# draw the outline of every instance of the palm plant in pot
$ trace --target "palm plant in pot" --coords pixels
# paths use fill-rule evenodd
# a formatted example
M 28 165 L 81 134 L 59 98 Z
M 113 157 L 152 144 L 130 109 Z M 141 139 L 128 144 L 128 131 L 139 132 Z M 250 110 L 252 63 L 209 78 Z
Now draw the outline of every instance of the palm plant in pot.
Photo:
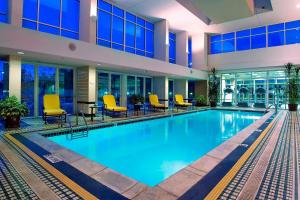
M 218 77 L 216 75 L 216 69 L 214 68 L 212 68 L 209 75 L 208 88 L 208 96 L 211 108 L 212 107 L 216 107 L 218 99 L 219 91 L 219 87 L 220 83 Z
M 287 88 L 286 86 L 288 102 L 289 111 L 297 111 L 298 104 L 300 96 L 299 91 L 299 73 L 300 69 L 299 65 L 298 67 L 291 63 L 287 63 L 285 66 L 284 64 L 287 81 Z
M 8 97 L 5 99 L 0 101 L 0 117 L 4 119 L 5 127 L 6 128 L 16 128 L 20 127 L 20 117 L 26 116 L 29 112 L 29 110 L 25 104 L 24 103 L 20 103 L 16 97 L 14 96 L 10 96 L 12 97 Z

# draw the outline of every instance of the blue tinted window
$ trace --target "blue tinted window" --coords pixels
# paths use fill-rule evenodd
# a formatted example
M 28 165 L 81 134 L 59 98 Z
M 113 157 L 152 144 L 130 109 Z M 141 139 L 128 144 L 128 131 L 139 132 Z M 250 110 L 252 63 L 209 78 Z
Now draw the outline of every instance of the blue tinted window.
M 41 22 L 55 26 L 59 26 L 60 24 L 60 0 L 40 0 L 39 14 L 39 18 L 40 22 Z
M 130 22 L 126 22 L 126 46 L 133 47 L 135 47 L 135 24 L 134 24 Z
M 111 20 L 112 16 L 108 13 L 100 10 L 98 13 L 98 37 L 102 39 L 109 40 L 110 42 L 111 38 Z
M 149 30 L 146 30 L 146 51 L 148 52 L 152 52 L 153 54 L 154 50 L 154 32 Z
M 0 99 L 5 99 L 9 94 L 9 65 L 7 61 L 1 60 L 0 61 Z
M 145 50 L 145 29 L 143 27 L 137 26 L 136 27 L 136 48 L 141 50 Z
M 22 64 L 21 69 L 21 102 L 26 104 L 29 109 L 29 113 L 28 116 L 33 116 L 34 114 L 34 95 L 35 89 L 34 91 L 35 70 L 35 66 L 32 64 Z
M 223 40 L 222 39 L 222 35 L 214 35 L 216 36 L 211 36 L 211 42 L 215 42 Z
M 0 22 L 8 23 L 8 0 L 0 0 Z
M 73 12 L 75 11 L 79 11 L 79 1 L 77 0 L 63 0 L 62 3 L 62 28 L 64 29 L 68 29 L 77 32 L 79 32 L 79 12 Z
M 150 23 L 151 22 L 146 22 L 146 28 L 150 30 L 154 31 L 154 24 Z
M 116 43 L 123 44 L 124 42 L 124 37 L 123 39 L 124 33 L 124 20 L 121 18 L 114 16 L 113 18 L 113 22 L 112 37 L 112 41 Z
M 269 33 L 268 36 L 268 46 L 270 47 L 284 45 L 284 31 L 279 31 L 281 32 L 277 32 Z
M 250 29 L 246 29 L 248 30 L 244 30 L 236 32 L 236 37 L 243 37 L 250 36 Z
M 172 33 L 169 33 L 169 62 L 175 64 L 176 62 L 176 34 Z
M 222 53 L 222 42 L 213 42 L 215 43 L 211 43 L 210 48 L 210 53 L 213 54 L 217 54 Z
M 224 39 L 222 40 L 233 39 L 235 37 L 235 33 L 226 33 L 228 34 L 223 34 L 222 38 Z
M 268 28 L 268 32 L 272 32 L 284 30 L 284 23 L 279 23 L 281 24 L 269 25 Z
M 118 50 L 123 51 L 124 49 L 123 45 L 115 44 L 113 42 L 112 47 L 112 48 Z
M 135 54 L 133 53 L 135 53 L 135 49 L 134 48 L 126 47 L 125 50 L 127 52 Z
M 57 28 L 56 28 L 49 26 L 41 24 L 39 26 L 39 31 L 52 34 L 57 35 L 61 34 L 60 33 L 59 29 Z
M 142 18 L 137 17 L 137 24 L 143 26 L 144 28 L 145 24 L 145 20 L 141 19 Z
M 135 16 L 130 13 L 126 12 L 126 20 L 133 22 L 136 22 L 136 16 Z
M 300 43 L 300 29 L 296 30 L 298 29 L 293 29 L 289 30 L 286 30 L 285 34 L 286 36 L 286 44 L 293 44 Z
M 22 27 L 34 30 L 37 30 L 37 23 L 36 22 L 26 21 L 28 20 L 23 20 L 22 25 Z
M 263 27 L 259 27 L 251 29 L 251 35 L 263 34 L 266 33 L 266 27 L 265 26 Z
M 61 36 L 62 36 L 74 39 L 78 40 L 79 38 L 79 37 L 78 33 L 70 32 L 72 31 L 62 30 L 61 32 Z
M 23 5 L 24 3 L 23 10 L 23 18 L 25 18 L 33 20 L 37 20 L 37 9 L 38 7 L 37 0 L 23 0 Z
M 190 37 L 188 40 L 188 67 L 191 68 L 192 68 L 192 40 Z
M 111 42 L 109 41 L 98 39 L 97 43 L 100 45 L 105 47 L 109 47 L 110 49 L 111 45 Z
M 110 12 L 112 12 L 112 5 L 102 0 L 98 0 L 98 7 L 103 10 Z
M 289 29 L 298 28 L 300 27 L 300 20 L 296 20 L 298 21 L 294 21 L 285 23 L 285 29 Z
M 145 52 L 140 50 L 136 50 L 136 54 L 141 56 L 145 56 Z
M 73 103 L 74 97 L 73 99 L 74 94 L 73 85 L 73 69 L 59 69 L 59 93 L 61 106 L 68 114 L 72 114 L 73 112 Z
M 235 51 L 235 40 L 227 40 L 223 41 L 223 52 L 231 52 Z
M 236 50 L 238 51 L 249 50 L 250 48 L 250 37 L 245 37 L 241 38 L 237 38 L 236 41 L 237 45 L 236 43 Z
M 114 6 L 113 9 L 113 13 L 118 16 L 124 18 L 124 11 L 123 10 L 119 8 Z
M 265 48 L 266 46 L 266 35 L 264 34 L 260 35 L 257 35 L 251 36 L 251 49 Z

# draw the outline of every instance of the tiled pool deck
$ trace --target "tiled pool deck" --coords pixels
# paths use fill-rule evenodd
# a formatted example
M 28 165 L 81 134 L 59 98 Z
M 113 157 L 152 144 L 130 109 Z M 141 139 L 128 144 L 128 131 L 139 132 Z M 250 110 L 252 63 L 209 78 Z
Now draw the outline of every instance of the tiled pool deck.
M 1 187 L 0 194 L 0 199 L 14 198 L 19 199 L 80 199 L 86 196 L 85 190 L 98 190 L 89 196 L 104 199 L 201 199 L 205 198 L 210 199 L 298 199 L 298 169 L 300 151 L 298 146 L 299 130 L 299 114 L 282 111 L 274 118 L 272 110 L 264 116 L 229 140 L 208 153 L 203 157 L 188 166 L 155 187 L 150 187 L 122 175 L 112 170 L 63 148 L 41 136 L 39 130 L 58 128 L 57 124 L 42 125 L 41 119 L 28 119 L 23 121 L 28 125 L 22 129 L 5 132 L 13 135 L 1 136 L 0 145 L 0 163 L 1 167 L 0 176 Z M 30 154 L 41 147 L 40 152 L 51 153 L 61 159 L 64 166 L 44 164 L 40 159 Z M 106 123 L 113 123 L 124 122 L 124 119 L 114 119 L 106 118 Z M 154 113 L 150 117 L 164 116 L 178 113 Z M 72 178 L 80 173 L 84 175 L 79 178 L 74 178 L 74 182 L 67 180 L 65 175 Z M 32 143 L 37 147 L 29 149 L 25 146 L 21 148 L 22 143 L 27 144 Z M 52 171 L 53 166 L 57 168 L 59 172 L 67 171 L 58 176 L 56 171 Z M 142 120 L 143 116 L 130 118 L 129 120 Z M 94 184 L 91 188 L 87 182 L 92 179 Z M 97 119 L 93 124 L 97 127 L 100 121 Z M 21 141 L 21 145 L 17 143 Z

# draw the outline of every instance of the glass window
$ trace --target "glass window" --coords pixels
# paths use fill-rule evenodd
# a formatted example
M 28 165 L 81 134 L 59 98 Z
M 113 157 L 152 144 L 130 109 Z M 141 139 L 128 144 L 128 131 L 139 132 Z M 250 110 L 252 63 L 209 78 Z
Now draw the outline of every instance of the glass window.
M 23 20 L 22 27 L 30 29 L 48 33 L 62 36 L 74 39 L 79 39 L 79 20 L 80 4 L 79 0 L 24 0 L 23 7 Z
M 243 37 L 241 38 L 237 38 L 236 41 L 237 42 L 236 47 L 237 51 L 249 50 L 250 48 L 250 37 Z
M 222 40 L 222 35 L 213 35 L 215 36 L 211 36 L 210 39 L 211 42 L 217 42 Z
M 112 37 L 112 41 L 115 43 L 122 44 L 123 46 L 124 42 L 124 20 L 121 18 L 114 16 L 113 19 L 113 24 Z
M 0 99 L 4 99 L 5 98 L 9 95 L 8 90 L 9 92 L 9 65 L 7 61 L 0 60 Z
M 153 58 L 154 56 L 154 32 L 152 30 L 148 30 L 147 28 L 146 33 L 146 45 L 147 57 L 149 57 Z
M 137 26 L 136 27 L 136 48 L 140 50 L 145 50 L 145 29 L 143 27 Z
M 175 64 L 176 62 L 176 34 L 170 32 L 169 35 L 169 63 L 171 63 Z
M 192 68 L 192 40 L 190 37 L 188 40 L 188 67 L 191 68 Z
M 127 12 L 126 15 L 126 20 L 136 23 L 136 16 L 135 16 L 132 14 Z
M 135 77 L 133 76 L 127 76 L 127 105 L 130 105 L 130 99 L 131 95 L 134 95 L 135 93 L 135 85 L 136 87 L 135 81 Z
M 137 94 L 140 95 L 144 96 L 144 78 L 142 77 L 137 77 Z
M 229 40 L 224 40 L 223 43 L 223 51 L 224 53 L 228 52 L 232 52 L 235 51 L 235 40 L 233 39 Z
M 286 30 L 285 34 L 286 42 L 287 46 L 289 44 L 293 44 L 300 43 L 300 29 L 292 29 L 290 30 Z
M 98 36 L 99 38 L 107 41 L 111 41 L 111 24 L 112 16 L 108 13 L 100 10 L 98 13 Z
M 59 70 L 59 92 L 61 107 L 69 114 L 73 114 L 73 92 L 74 94 L 73 85 L 73 69 L 70 69 L 62 68 L 60 69 Z
M 132 23 L 127 21 L 126 24 L 126 46 L 130 47 L 135 48 L 135 24 Z
M 98 103 L 99 105 L 103 104 L 103 96 L 109 93 L 109 74 L 107 73 L 98 73 Z
M 269 25 L 268 28 L 268 32 L 273 32 L 280 31 L 284 30 L 284 23 L 280 23 L 280 24 Z
M 43 98 L 45 94 L 55 94 L 55 82 L 56 68 L 52 67 L 44 66 L 39 66 L 38 70 L 39 90 L 39 107 L 38 105 L 39 111 L 39 112 L 40 117 L 43 113 Z
M 152 92 L 152 78 L 145 78 L 145 99 L 148 103 L 149 99 L 149 96 Z
M 8 21 L 8 0 L 0 0 L 0 22 L 2 22 L 7 23 Z
M 123 18 L 124 18 L 124 11 L 123 10 L 119 8 L 114 6 L 113 9 L 113 14 L 115 14 L 115 15 L 120 17 Z
M 168 83 L 168 98 L 170 102 L 172 102 L 174 98 L 174 81 L 173 80 L 169 80 Z
M 114 95 L 114 96 L 116 100 L 118 105 L 120 104 L 121 92 L 121 79 L 120 75 L 116 74 L 111 74 L 111 94 Z
M 112 5 L 102 0 L 98 0 L 98 6 L 99 8 L 108 12 L 112 12 Z
M 268 33 L 268 46 L 270 47 L 284 45 L 284 31 L 278 31 L 280 32 L 276 32 Z
M 188 81 L 188 98 L 190 99 L 194 99 L 195 97 L 195 81 Z
M 251 49 L 265 48 L 266 46 L 266 34 L 261 34 L 263 35 L 257 35 L 251 36 Z
M 21 69 L 21 102 L 26 104 L 29 109 L 29 116 L 34 116 L 34 89 L 35 73 L 35 69 L 34 65 L 30 64 L 22 64 Z
M 222 42 L 214 42 L 210 44 L 210 54 L 215 54 L 222 53 Z
M 235 37 L 235 33 L 233 32 L 231 33 L 223 34 L 222 37 L 223 40 L 234 39 Z

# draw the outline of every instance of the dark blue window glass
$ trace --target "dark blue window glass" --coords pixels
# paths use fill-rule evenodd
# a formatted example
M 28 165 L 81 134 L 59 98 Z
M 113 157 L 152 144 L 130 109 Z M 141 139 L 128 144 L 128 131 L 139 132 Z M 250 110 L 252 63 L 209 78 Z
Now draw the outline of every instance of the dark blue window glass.
M 142 18 L 137 17 L 137 24 L 144 27 L 145 25 L 145 20 L 141 19 Z
M 172 33 L 169 33 L 169 62 L 175 64 L 176 62 L 176 34 Z
M 223 40 L 234 39 L 235 35 L 234 31 L 233 33 L 229 33 L 225 34 L 222 35 Z
M 287 46 L 289 44 L 293 44 L 300 43 L 300 29 L 293 29 L 289 30 L 286 30 L 285 34 L 286 38 L 286 42 Z
M 69 114 L 73 114 L 73 102 L 74 98 L 73 81 L 73 69 L 59 69 L 59 92 L 61 107 Z
M 70 31 L 62 30 L 61 32 L 61 36 L 62 36 L 74 39 L 78 40 L 79 39 L 79 35 L 80 34 L 76 33 Z
M 102 11 L 100 10 L 98 13 L 98 37 L 105 40 L 111 41 L 111 18 L 112 18 L 111 14 L 107 13 L 108 12 Z
M 38 1 L 36 0 L 23 0 L 23 18 L 34 20 L 36 21 L 37 19 L 37 15 Z
M 79 1 L 77 0 L 63 0 L 62 3 L 62 28 L 65 29 L 71 30 L 77 32 L 79 32 L 79 10 Z
M 98 0 L 98 6 L 99 8 L 108 12 L 112 12 L 112 5 L 102 0 Z
M 9 97 L 9 66 L 8 62 L 4 60 L 0 60 L 0 99 L 5 99 L 8 95 Z
M 146 51 L 148 52 L 152 52 L 153 54 L 154 50 L 154 32 L 149 30 L 146 30 Z
M 268 33 L 268 46 L 270 47 L 284 45 L 284 31 L 278 31 L 280 32 L 276 32 Z
M 60 35 L 60 32 L 58 28 L 56 28 L 49 26 L 41 24 L 39 24 L 39 31 L 52 34 L 56 35 Z
M 114 43 L 123 44 L 124 44 L 124 20 L 121 18 L 114 16 L 113 15 L 113 19 L 112 36 L 112 40 Z
M 191 68 L 192 68 L 192 40 L 190 37 L 188 40 L 188 67 Z
M 268 32 L 272 32 L 285 30 L 284 29 L 284 23 L 280 23 L 280 24 L 269 25 L 268 28 Z
M 210 48 L 210 53 L 213 54 L 217 54 L 222 53 L 222 42 L 220 41 L 221 42 L 217 42 L 211 43 Z
M 37 30 L 37 23 L 35 22 L 24 20 L 23 19 L 22 26 L 22 27 L 34 30 Z
M 264 34 L 260 35 L 255 35 L 253 36 L 252 34 L 251 39 L 251 49 L 265 48 L 266 46 L 266 35 Z
M 153 58 L 154 57 L 154 53 L 150 52 L 152 53 L 146 52 L 146 56 L 150 58 Z
M 29 113 L 28 116 L 34 116 L 34 87 L 35 73 L 35 69 L 34 65 L 30 64 L 22 64 L 21 69 L 21 102 L 26 104 L 29 109 Z
M 125 50 L 127 52 L 135 54 L 133 53 L 135 53 L 135 49 L 134 48 L 126 47 Z
M 248 30 L 244 30 L 236 32 L 236 37 L 243 37 L 250 36 L 250 29 L 246 29 Z
M 264 25 L 263 27 L 259 27 L 251 29 L 251 35 L 263 34 L 266 33 L 266 28 Z
M 237 45 L 236 43 L 236 50 L 238 51 L 249 50 L 250 48 L 250 37 L 244 37 L 240 38 L 237 38 L 236 41 Z
M 214 35 L 216 36 L 211 36 L 210 38 L 211 42 L 215 42 L 223 40 L 222 39 L 222 35 Z
M 146 22 L 146 28 L 150 30 L 154 31 L 154 24 L 150 23 L 151 22 Z
M 223 43 L 223 50 L 224 54 L 226 52 L 231 52 L 235 51 L 235 41 L 234 39 L 232 40 L 224 40 Z
M 113 42 L 112 47 L 114 49 L 123 51 L 124 49 L 123 45 L 115 44 Z
M 99 45 L 103 46 L 108 47 L 110 48 L 111 46 L 111 42 L 109 41 L 98 39 L 98 41 L 97 41 Z
M 119 8 L 114 6 L 113 9 L 113 13 L 117 16 L 122 17 L 120 18 L 124 18 L 124 11 L 123 10 Z
M 0 0 L 0 22 L 8 23 L 8 0 Z
M 136 21 L 136 16 L 130 13 L 126 12 L 126 20 L 130 21 L 135 23 Z
M 300 27 L 300 20 L 296 20 L 298 21 L 294 21 L 285 23 L 285 29 L 289 29 L 298 28 Z
M 141 56 L 145 56 L 145 52 L 140 50 L 136 50 L 136 54 Z
M 145 50 L 145 29 L 143 27 L 137 26 L 136 27 L 136 48 L 140 50 Z
M 135 45 L 135 24 L 132 23 L 127 21 L 126 24 L 126 46 L 133 47 L 134 49 Z
M 60 24 L 60 0 L 40 0 L 39 15 L 39 21 L 41 22 L 55 26 L 59 26 Z

